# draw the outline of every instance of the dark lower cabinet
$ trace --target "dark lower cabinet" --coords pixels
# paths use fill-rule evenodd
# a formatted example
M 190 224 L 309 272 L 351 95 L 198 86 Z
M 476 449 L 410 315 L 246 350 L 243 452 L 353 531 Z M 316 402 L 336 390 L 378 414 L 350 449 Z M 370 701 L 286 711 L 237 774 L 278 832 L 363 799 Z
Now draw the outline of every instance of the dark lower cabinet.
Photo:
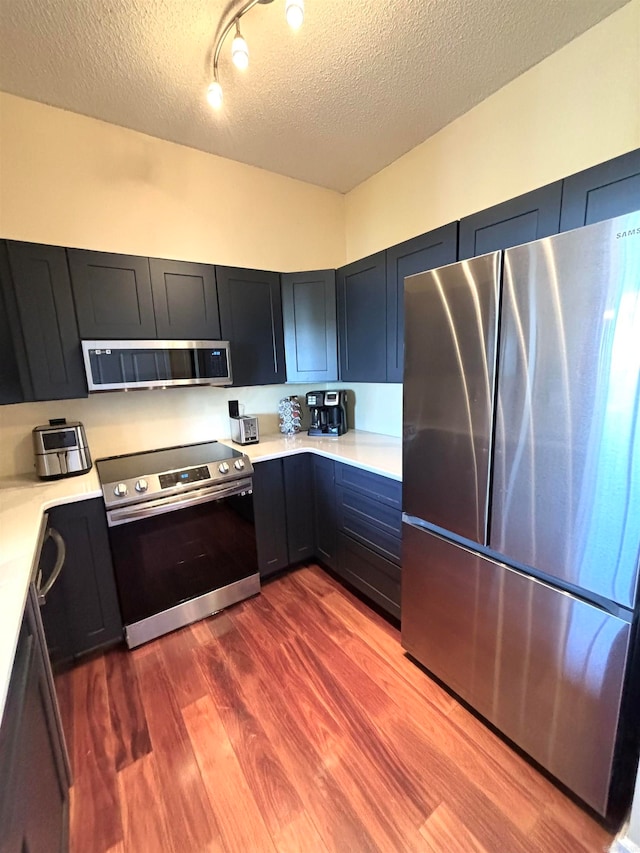
M 3 306 L 6 317 L 4 324 L 8 325 L 18 373 L 13 366 L 9 371 L 20 383 L 23 400 L 48 400 L 86 397 L 88 393 L 65 250 L 60 247 L 7 241 L 5 261 L 0 263 L 0 276 L 3 294 Z M 2 347 L 9 345 L 6 339 Z
M 157 336 L 161 339 L 183 339 L 220 340 L 220 323 L 215 273 L 215 267 L 211 265 L 153 258 L 149 260 Z
M 566 178 L 563 183 L 563 191 L 560 224 L 560 230 L 565 231 L 629 213 L 640 209 L 640 149 L 636 149 L 611 160 Z
M 401 616 L 400 602 L 401 586 L 401 568 L 345 534 L 340 533 L 338 538 L 339 560 L 336 570 L 339 575 L 385 611 L 397 619 Z
M 335 500 L 338 537 L 338 560 L 335 568 L 337 573 L 395 618 L 400 618 L 400 595 L 402 518 L 401 520 L 402 486 L 401 482 L 347 464 L 335 463 L 336 477 Z
M 457 260 L 458 222 L 452 223 L 389 248 L 386 252 L 387 322 L 387 382 L 403 382 L 404 348 L 404 281 L 405 277 L 452 263 Z
M 286 381 L 280 278 L 278 273 L 217 266 L 216 270 L 222 339 L 230 341 L 233 381 L 234 386 L 281 384 Z
M 62 853 L 68 849 L 69 774 L 65 758 L 65 747 L 54 709 L 51 680 L 47 670 L 46 651 L 39 636 L 33 611 L 34 603 L 29 600 L 20 635 L 0 731 L 0 850 L 5 853 Z
M 60 575 L 49 593 L 41 612 L 51 660 L 55 663 L 64 662 L 90 651 L 114 643 L 122 638 L 122 625 L 113 570 L 103 500 L 98 498 L 55 507 L 49 511 L 48 524 L 60 533 L 66 544 L 66 557 Z M 49 538 L 44 544 L 41 561 L 45 583 L 56 557 L 54 541 Z
M 253 501 L 259 569 L 261 577 L 265 578 L 289 565 L 287 539 L 286 509 L 284 475 L 282 459 L 278 458 L 254 464 L 253 485 Z
M 462 260 L 529 242 L 558 233 L 560 221 L 560 213 L 562 194 L 562 180 L 553 183 L 459 220 L 458 260 Z
M 387 382 L 387 334 L 386 255 L 383 251 L 338 269 L 336 275 L 340 373 L 340 379 L 344 382 Z
M 86 339 L 151 339 L 157 336 L 148 258 L 75 249 L 67 249 L 74 298 L 76 307 L 80 337 Z
M 338 380 L 336 304 L 335 270 L 322 270 L 320 271 L 282 274 L 282 301 L 287 381 L 299 382 L 325 382 Z
M 315 550 L 313 515 L 313 494 L 311 488 L 311 459 L 309 454 L 300 454 L 257 463 L 254 466 L 254 483 L 253 498 L 259 568 L 261 577 L 266 577 L 289 566 L 313 557 Z
M 287 529 L 288 556 L 290 565 L 305 560 L 313 558 L 315 551 L 315 541 L 313 499 L 311 488 L 313 475 L 311 454 L 305 453 L 284 457 L 283 460 Z
M 316 553 L 320 560 L 330 568 L 335 568 L 337 564 L 337 529 L 335 483 L 335 464 L 334 460 L 312 454 L 315 527 Z

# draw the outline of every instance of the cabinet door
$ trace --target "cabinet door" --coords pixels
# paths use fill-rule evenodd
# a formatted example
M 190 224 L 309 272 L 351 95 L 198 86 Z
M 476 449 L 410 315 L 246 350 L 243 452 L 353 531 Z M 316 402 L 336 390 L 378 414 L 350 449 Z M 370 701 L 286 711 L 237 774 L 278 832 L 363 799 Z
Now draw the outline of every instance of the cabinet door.
M 337 269 L 337 307 L 340 361 L 340 379 L 345 382 L 383 382 L 387 381 L 386 324 L 386 261 L 384 251 Z
M 563 183 L 563 188 L 560 229 L 564 231 L 618 216 L 640 209 L 640 148 L 566 178 Z
M 334 476 L 334 460 L 313 454 L 313 481 L 315 504 L 315 530 L 316 552 L 321 561 L 329 567 L 335 569 L 337 565 L 337 527 L 335 481 Z
M 338 380 L 335 274 L 334 269 L 312 272 L 282 274 L 282 300 L 287 381 L 325 382 Z
M 390 248 L 386 252 L 387 320 L 387 382 L 403 382 L 404 347 L 404 277 L 455 262 L 457 258 L 458 222 L 454 222 Z
M 286 382 L 280 280 L 279 273 L 216 266 L 222 338 L 230 342 L 234 386 L 274 384 L 281 384 Z
M 289 564 L 294 564 L 298 562 L 312 558 L 315 552 L 314 509 L 313 504 L 313 493 L 310 487 L 313 475 L 312 462 L 312 454 L 304 453 L 283 458 L 288 546 Z
M 156 337 L 156 329 L 148 258 L 144 257 L 121 255 L 74 249 L 67 249 L 80 335 L 82 339 L 147 339 Z
M 33 399 L 26 364 L 26 354 L 11 277 L 6 242 L 0 240 L 0 405 L 22 402 Z
M 60 730 L 53 715 L 51 685 L 47 675 L 44 653 L 32 624 L 25 618 L 19 640 L 0 735 L 0 847 L 4 853 L 61 853 L 68 848 L 68 795 L 69 781 L 63 756 Z
M 8 241 L 7 246 L 11 274 L 34 400 L 48 400 L 87 397 L 87 390 L 65 249 L 60 247 Z
M 49 524 L 61 534 L 66 544 L 66 559 L 58 580 L 49 594 L 42 615 L 52 660 L 57 662 L 112 643 L 122 638 L 122 622 L 119 609 L 103 502 L 101 498 L 54 507 L 49 513 Z
M 254 464 L 253 489 L 253 501 L 259 569 L 261 577 L 267 577 L 275 572 L 288 566 L 288 555 L 285 492 L 282 459 L 275 459 Z
M 220 336 L 220 324 L 215 274 L 215 267 L 209 265 L 151 258 L 149 262 L 157 333 L 158 338 L 165 339 L 218 340 Z
M 528 242 L 558 233 L 560 221 L 560 209 L 563 181 L 559 181 L 459 220 L 459 235 L 458 259 L 463 260 Z
M 385 611 L 397 619 L 400 619 L 400 603 L 401 571 L 399 566 L 389 561 L 349 536 L 338 533 L 338 545 L 340 556 L 337 571 L 340 576 Z

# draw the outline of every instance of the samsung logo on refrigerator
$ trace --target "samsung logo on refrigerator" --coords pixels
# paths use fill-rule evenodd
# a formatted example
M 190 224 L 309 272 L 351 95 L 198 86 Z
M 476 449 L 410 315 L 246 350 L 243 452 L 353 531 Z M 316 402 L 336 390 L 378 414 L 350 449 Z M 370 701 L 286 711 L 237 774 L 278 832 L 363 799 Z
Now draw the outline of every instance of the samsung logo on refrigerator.
M 616 239 L 628 237 L 634 235 L 640 235 L 640 227 L 638 228 L 634 228 L 624 231 L 616 233 Z

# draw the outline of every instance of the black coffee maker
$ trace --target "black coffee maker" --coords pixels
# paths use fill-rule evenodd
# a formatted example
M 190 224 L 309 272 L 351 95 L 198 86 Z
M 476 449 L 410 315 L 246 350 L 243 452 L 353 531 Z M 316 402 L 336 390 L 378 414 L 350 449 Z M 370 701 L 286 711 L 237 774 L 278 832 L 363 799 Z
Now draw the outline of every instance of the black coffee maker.
M 334 435 L 343 435 L 348 430 L 346 404 L 347 400 L 347 390 L 337 391 L 314 391 L 306 393 L 306 402 L 310 412 L 310 425 L 307 434 L 311 436 Z

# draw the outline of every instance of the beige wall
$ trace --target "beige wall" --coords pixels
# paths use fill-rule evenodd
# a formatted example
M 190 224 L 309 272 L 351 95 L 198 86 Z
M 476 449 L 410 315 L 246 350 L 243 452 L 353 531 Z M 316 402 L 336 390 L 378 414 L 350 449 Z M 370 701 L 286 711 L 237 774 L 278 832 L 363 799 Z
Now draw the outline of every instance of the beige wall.
M 346 240 L 347 262 L 356 259 L 578 171 L 640 146 L 640 0 L 632 2 L 515 80 L 401 158 L 346 195 Z
M 332 267 L 344 263 L 344 197 L 335 192 L 79 115 L 0 93 L 0 236 L 15 239 L 118 252 L 284 271 Z
M 640 145 L 640 104 L 637 81 L 640 52 L 640 0 L 633 2 L 525 74 L 344 197 L 336 193 L 91 119 L 0 93 L 0 236 L 30 241 L 286 271 L 337 266 L 616 155 Z M 278 398 L 307 390 L 297 385 L 234 390 L 198 389 L 106 395 L 86 400 L 14 405 L 0 408 L 0 477 L 31 470 L 30 429 L 59 415 L 84 421 L 94 456 L 228 435 L 225 401 L 236 396 L 261 417 L 261 430 L 275 429 Z M 401 385 L 361 385 L 356 387 L 356 427 L 401 436 Z
M 19 404 L 0 407 L 0 478 L 8 478 L 33 472 L 32 428 L 53 418 L 64 417 L 69 421 L 78 420 L 84 424 L 90 451 L 93 458 L 178 444 L 229 438 L 228 400 L 237 399 L 244 407 L 245 413 L 258 415 L 261 435 L 278 432 L 278 402 L 282 397 L 297 394 L 302 401 L 306 392 L 318 386 L 290 384 L 286 385 L 237 388 L 191 388 L 98 394 L 86 399 Z M 351 392 L 349 407 L 350 426 L 367 431 L 401 436 L 402 385 L 355 384 L 348 387 Z M 344 387 L 336 382 L 323 385 L 328 388 Z

